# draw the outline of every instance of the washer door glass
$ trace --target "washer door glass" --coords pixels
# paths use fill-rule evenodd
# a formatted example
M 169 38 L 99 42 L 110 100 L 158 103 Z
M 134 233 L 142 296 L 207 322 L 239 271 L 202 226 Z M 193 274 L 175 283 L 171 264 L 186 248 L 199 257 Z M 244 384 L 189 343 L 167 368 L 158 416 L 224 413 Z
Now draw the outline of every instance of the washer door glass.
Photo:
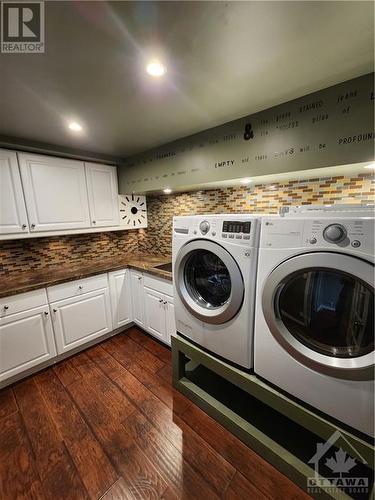
M 328 270 L 306 270 L 290 277 L 281 282 L 275 303 L 276 313 L 291 334 L 310 349 L 326 355 L 341 358 L 351 358 L 365 355 L 373 351 L 374 345 L 374 294 L 370 287 L 352 276 L 338 271 Z
M 219 244 L 208 240 L 193 240 L 182 246 L 176 257 L 174 268 L 174 281 L 177 292 L 183 304 L 192 315 L 203 322 L 213 324 L 223 324 L 231 320 L 241 310 L 245 292 L 242 274 L 238 265 L 231 253 Z
M 195 250 L 188 258 L 185 264 L 184 275 L 185 285 L 190 295 L 204 308 L 215 308 L 223 306 L 228 302 L 231 292 L 232 285 L 229 271 L 222 260 L 214 253 L 207 250 Z

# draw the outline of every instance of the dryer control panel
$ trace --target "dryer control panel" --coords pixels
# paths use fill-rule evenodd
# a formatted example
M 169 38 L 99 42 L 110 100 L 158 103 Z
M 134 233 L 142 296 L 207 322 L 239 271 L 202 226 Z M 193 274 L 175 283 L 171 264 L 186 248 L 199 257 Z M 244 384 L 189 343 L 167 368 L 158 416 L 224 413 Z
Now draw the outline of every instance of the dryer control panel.
M 261 243 L 260 246 L 264 248 L 307 248 L 314 249 L 349 250 L 353 252 L 371 255 L 374 253 L 374 218 L 324 218 L 294 219 L 290 217 L 271 220 L 265 219 L 262 225 Z

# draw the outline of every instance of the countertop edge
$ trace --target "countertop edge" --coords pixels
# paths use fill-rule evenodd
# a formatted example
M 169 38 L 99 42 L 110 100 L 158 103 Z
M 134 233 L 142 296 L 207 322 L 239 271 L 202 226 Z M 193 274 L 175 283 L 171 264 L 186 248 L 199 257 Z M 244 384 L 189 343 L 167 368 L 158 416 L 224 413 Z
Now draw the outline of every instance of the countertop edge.
M 44 288 L 81 279 L 97 275 L 104 274 L 125 269 L 133 269 L 140 272 L 144 272 L 155 277 L 163 279 L 172 282 L 172 273 L 170 272 L 154 268 L 150 265 L 140 265 L 130 262 L 101 268 L 97 270 L 93 270 L 85 271 L 84 268 L 73 275 L 66 277 L 59 277 L 37 281 L 34 283 L 26 284 L 12 287 L 7 290 L 0 290 L 0 299 Z

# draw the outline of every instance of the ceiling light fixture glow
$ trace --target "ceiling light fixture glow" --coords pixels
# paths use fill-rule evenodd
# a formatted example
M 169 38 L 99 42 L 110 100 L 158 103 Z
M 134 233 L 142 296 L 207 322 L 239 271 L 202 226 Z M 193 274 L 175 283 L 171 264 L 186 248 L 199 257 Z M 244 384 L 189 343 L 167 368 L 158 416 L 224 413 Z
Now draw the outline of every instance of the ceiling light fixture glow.
M 75 122 L 70 122 L 68 126 L 69 129 L 75 132 L 79 132 L 82 131 L 82 127 L 79 123 Z
M 375 170 L 375 162 L 374 164 L 368 165 L 363 168 L 368 169 Z
M 146 70 L 148 74 L 154 77 L 158 77 L 163 76 L 166 72 L 166 68 L 162 63 L 157 60 L 153 60 L 147 65 Z
M 166 194 L 169 194 L 173 191 L 169 188 L 166 188 L 162 191 Z
M 240 180 L 241 184 L 245 184 L 243 185 L 250 184 L 252 181 L 252 179 L 248 178 L 244 178 Z

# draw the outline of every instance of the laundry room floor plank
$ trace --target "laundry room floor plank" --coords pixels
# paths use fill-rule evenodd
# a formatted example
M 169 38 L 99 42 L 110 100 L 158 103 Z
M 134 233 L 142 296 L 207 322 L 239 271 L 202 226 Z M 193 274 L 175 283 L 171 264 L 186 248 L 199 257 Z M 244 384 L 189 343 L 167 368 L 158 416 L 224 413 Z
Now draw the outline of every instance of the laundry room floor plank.
M 0 419 L 7 417 L 18 411 L 18 408 L 12 388 L 2 390 L 0 393 Z
M 247 498 L 266 499 L 305 499 L 309 497 L 289 480 L 184 396 L 172 387 L 171 350 L 134 326 L 126 332 L 111 338 L 0 392 L 0 475 L 2 479 L 0 494 L 1 500 L 13 500 L 19 498 L 54 500 L 58 498 L 115 500 L 153 498 L 176 499 L 209 499 L 222 498 L 230 500 Z

